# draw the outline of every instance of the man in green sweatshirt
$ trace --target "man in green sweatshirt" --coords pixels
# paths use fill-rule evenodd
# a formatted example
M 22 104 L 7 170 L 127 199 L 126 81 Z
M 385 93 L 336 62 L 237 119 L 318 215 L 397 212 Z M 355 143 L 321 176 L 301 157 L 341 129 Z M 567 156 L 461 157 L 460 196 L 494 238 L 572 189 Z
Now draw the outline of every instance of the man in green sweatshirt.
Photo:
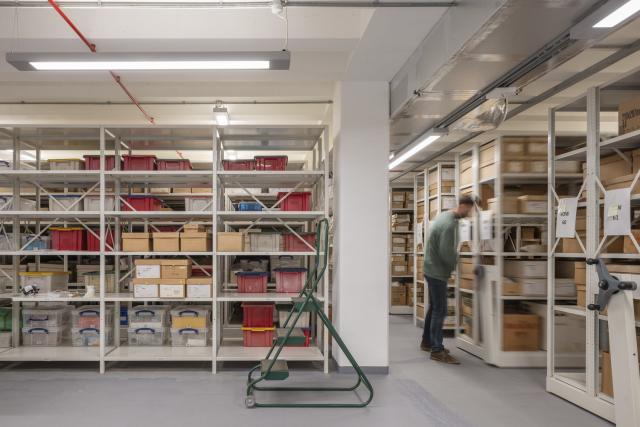
M 443 325 L 448 312 L 447 297 L 447 283 L 451 274 L 456 268 L 458 257 L 458 220 L 470 216 L 476 201 L 472 196 L 461 196 L 455 209 L 440 213 L 429 225 L 428 236 L 424 257 L 424 268 L 425 282 L 428 288 L 429 306 L 425 319 L 421 347 L 422 351 L 430 351 L 432 360 L 450 364 L 459 364 L 458 360 L 449 354 L 443 344 Z

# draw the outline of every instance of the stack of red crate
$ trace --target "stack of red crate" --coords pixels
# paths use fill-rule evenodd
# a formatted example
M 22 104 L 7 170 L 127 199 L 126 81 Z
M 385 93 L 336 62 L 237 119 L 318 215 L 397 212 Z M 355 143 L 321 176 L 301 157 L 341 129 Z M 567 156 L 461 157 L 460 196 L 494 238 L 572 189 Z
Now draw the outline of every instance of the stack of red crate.
M 271 303 L 242 303 L 243 313 L 243 343 L 245 347 L 270 347 L 273 342 L 275 329 L 273 319 L 275 306 Z

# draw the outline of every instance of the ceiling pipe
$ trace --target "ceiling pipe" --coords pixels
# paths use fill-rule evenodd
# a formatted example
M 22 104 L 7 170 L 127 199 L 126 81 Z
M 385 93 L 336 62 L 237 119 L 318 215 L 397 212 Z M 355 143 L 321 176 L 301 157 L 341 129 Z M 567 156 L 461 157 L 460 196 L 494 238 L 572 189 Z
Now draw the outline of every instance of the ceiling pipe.
M 65 13 L 61 9 L 55 0 L 48 0 L 48 4 L 56 11 L 89 49 L 92 53 L 96 53 L 97 49 L 95 44 L 90 42 Z M 120 76 L 112 71 L 109 71 L 110 75 L 116 83 L 125 93 L 131 101 L 140 111 L 151 124 L 155 124 L 155 119 L 142 107 L 138 101 L 123 83 Z
M 273 1 L 255 1 L 251 2 L 231 1 L 227 2 L 221 1 L 195 2 L 191 1 L 179 2 L 153 2 L 133 1 L 113 2 L 108 0 L 96 1 L 61 1 L 57 3 L 62 7 L 69 8 L 174 8 L 272 8 Z M 446 8 L 456 6 L 457 2 L 430 2 L 408 1 L 399 2 L 357 1 L 319 1 L 294 0 L 290 1 L 283 1 L 283 7 L 313 7 L 318 8 L 322 7 L 343 8 Z M 23 1 L 17 0 L 15 1 L 0 1 L 0 7 L 23 8 L 35 8 L 48 7 L 48 0 Z

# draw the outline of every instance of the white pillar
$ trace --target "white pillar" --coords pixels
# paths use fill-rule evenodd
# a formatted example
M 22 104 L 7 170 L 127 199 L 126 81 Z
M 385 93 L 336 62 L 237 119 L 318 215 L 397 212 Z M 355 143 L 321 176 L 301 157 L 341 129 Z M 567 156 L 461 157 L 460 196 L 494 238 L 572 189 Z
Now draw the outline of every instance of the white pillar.
M 389 363 L 388 311 L 389 289 L 389 196 L 388 167 L 389 145 L 389 88 L 387 82 L 341 82 L 336 85 L 333 108 L 335 228 L 334 243 L 333 318 L 339 333 L 359 364 L 370 372 L 387 372 Z M 349 367 L 349 362 L 333 342 L 333 356 L 340 367 Z

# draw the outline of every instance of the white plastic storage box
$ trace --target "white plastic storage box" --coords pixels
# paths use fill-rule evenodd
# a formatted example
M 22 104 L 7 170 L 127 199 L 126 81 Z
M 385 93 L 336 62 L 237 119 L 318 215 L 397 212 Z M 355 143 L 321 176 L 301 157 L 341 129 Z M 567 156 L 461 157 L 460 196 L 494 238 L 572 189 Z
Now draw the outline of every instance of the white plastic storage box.
M 28 211 L 32 211 L 36 210 L 36 204 L 35 200 L 28 199 L 24 198 L 20 198 L 20 207 L 18 208 L 14 205 L 16 205 L 13 201 L 13 197 L 7 196 L 0 196 L 0 210 L 11 210 Z
M 161 346 L 165 344 L 168 334 L 169 329 L 166 327 L 153 328 L 147 327 L 134 328 L 130 327 L 128 330 L 128 342 L 130 346 Z
M 86 305 L 73 309 L 71 312 L 72 327 L 80 329 L 89 328 L 100 328 L 100 310 L 99 305 Z M 105 312 L 105 325 L 108 327 L 113 324 L 113 310 L 108 308 Z
M 249 233 L 250 245 L 250 252 L 276 252 L 281 250 L 282 235 L 273 233 Z
M 75 159 L 72 158 L 68 159 L 48 159 L 50 170 L 80 170 L 84 169 L 84 161 L 80 159 Z
M 82 197 L 75 195 L 59 195 L 55 196 L 49 196 L 49 211 L 82 211 L 83 207 L 82 201 L 77 201 Z
M 34 328 L 41 327 L 47 328 L 54 327 L 59 327 L 68 324 L 70 319 L 71 307 L 66 305 L 50 306 L 43 305 L 45 306 L 29 307 L 22 308 L 22 322 L 24 327 Z
M 51 248 L 51 237 L 42 235 L 35 237 L 34 233 L 21 236 L 21 243 L 25 250 L 31 250 L 35 251 L 40 250 L 47 250 Z M 0 239 L 4 236 L 0 236 Z
M 25 326 L 22 330 L 22 338 L 24 346 L 59 346 L 62 342 L 64 333 L 68 331 L 68 327 L 39 327 Z
M 185 197 L 185 211 L 212 211 L 212 199 L 209 197 Z
M 285 323 L 289 314 L 291 310 L 292 306 L 282 305 L 277 305 L 278 314 L 278 318 L 280 327 L 284 327 Z M 308 328 L 309 326 L 310 313 L 307 311 L 301 313 L 297 323 L 296 323 L 295 327 L 302 328 Z M 290 327 L 294 319 L 298 312 L 294 312 L 291 318 L 287 327 Z
M 129 309 L 128 312 L 129 325 L 131 329 L 142 328 L 161 328 L 169 325 L 169 306 L 161 305 L 157 305 L 155 306 L 137 306 Z
M 202 329 L 190 328 L 185 328 L 177 329 L 171 328 L 171 346 L 202 347 L 207 346 L 209 339 L 209 329 L 207 328 Z
M 60 290 L 64 291 L 68 290 L 69 272 L 45 271 L 40 272 L 20 272 L 20 283 L 21 287 L 32 286 L 38 289 L 38 293 L 46 293 Z
M 83 200 L 84 207 L 84 211 L 100 211 L 100 196 L 96 195 L 89 195 L 91 196 L 86 196 Z M 104 205 L 104 211 L 114 211 L 115 201 L 115 196 L 105 196 Z
M 72 346 L 80 347 L 85 346 L 97 347 L 100 343 L 100 332 L 98 328 L 71 328 L 71 342 Z M 105 345 L 111 345 L 113 340 L 113 328 L 105 328 Z

